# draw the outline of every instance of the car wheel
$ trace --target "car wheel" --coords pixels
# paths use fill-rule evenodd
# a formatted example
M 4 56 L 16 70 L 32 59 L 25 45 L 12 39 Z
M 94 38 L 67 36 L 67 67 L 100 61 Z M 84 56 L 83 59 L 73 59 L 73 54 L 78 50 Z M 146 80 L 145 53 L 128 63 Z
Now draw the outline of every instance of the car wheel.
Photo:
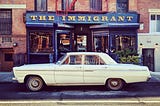
M 115 78 L 111 78 L 113 79 L 108 79 L 107 82 L 107 88 L 109 88 L 111 90 L 118 90 L 122 89 L 124 85 L 124 81 L 121 79 Z
M 40 77 L 34 76 L 32 76 L 28 78 L 26 84 L 27 89 L 31 91 L 38 91 L 42 89 L 44 84 L 42 79 Z

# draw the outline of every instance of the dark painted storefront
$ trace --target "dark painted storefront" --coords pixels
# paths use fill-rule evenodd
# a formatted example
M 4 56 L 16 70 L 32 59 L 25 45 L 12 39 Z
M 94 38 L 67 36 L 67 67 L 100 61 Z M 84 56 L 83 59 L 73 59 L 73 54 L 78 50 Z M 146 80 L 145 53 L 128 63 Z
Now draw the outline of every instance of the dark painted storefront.
M 99 13 L 95 14 L 91 13 L 68 13 L 68 15 L 64 16 L 57 16 L 55 12 L 36 12 L 28 11 L 26 14 L 27 39 L 28 45 L 27 44 L 28 63 L 36 63 L 53 62 L 55 61 L 59 58 L 66 52 L 73 51 L 77 52 L 86 51 L 84 52 L 91 51 L 95 51 L 105 52 L 111 55 L 113 51 L 117 51 L 128 48 L 130 49 L 137 50 L 137 31 L 139 27 L 139 14 L 135 13 L 136 12 L 130 13 Z

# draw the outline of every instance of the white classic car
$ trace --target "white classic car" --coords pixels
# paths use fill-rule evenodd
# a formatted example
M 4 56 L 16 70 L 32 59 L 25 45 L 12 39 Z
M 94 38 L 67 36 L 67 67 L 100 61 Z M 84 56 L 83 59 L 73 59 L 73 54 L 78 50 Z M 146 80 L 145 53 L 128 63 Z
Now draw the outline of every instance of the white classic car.
M 71 53 L 67 53 L 62 57 L 60 58 L 56 64 L 52 63 L 44 64 L 35 64 L 25 65 L 13 68 L 14 76 L 13 80 L 15 80 L 19 82 L 20 83 L 25 83 L 27 88 L 31 91 L 38 91 L 42 89 L 44 85 L 51 86 L 55 86 L 82 85 L 105 85 L 107 89 L 114 90 L 120 90 L 125 84 L 129 83 L 144 82 L 149 80 L 151 76 L 148 67 L 144 66 L 140 66 L 131 64 L 119 64 L 114 61 L 110 56 L 104 53 L 96 52 L 69 52 Z

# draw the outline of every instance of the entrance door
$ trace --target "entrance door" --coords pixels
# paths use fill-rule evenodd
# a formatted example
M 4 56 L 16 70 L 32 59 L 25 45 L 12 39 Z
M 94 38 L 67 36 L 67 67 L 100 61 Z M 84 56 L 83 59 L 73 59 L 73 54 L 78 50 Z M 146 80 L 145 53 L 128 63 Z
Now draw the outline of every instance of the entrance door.
M 12 71 L 13 65 L 13 50 L 11 49 L 0 49 L 0 71 L 2 71 L 7 72 Z
M 80 52 L 84 52 L 87 51 L 87 36 L 85 35 L 76 35 L 76 43 L 75 48 L 76 46 L 76 51 Z
M 150 70 L 150 71 L 154 71 L 154 49 L 142 49 L 143 59 L 143 64 L 144 66 L 148 66 Z

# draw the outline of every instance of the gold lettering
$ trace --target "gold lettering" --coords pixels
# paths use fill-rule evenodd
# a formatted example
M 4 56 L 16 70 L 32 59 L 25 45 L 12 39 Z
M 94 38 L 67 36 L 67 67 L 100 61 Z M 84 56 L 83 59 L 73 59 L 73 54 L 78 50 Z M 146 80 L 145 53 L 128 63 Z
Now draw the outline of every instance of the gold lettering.
M 91 16 L 88 16 L 88 21 L 91 21 Z
M 29 17 L 33 20 L 36 20 L 37 16 L 31 16 Z
M 85 21 L 85 18 L 87 17 L 83 16 L 78 16 L 78 21 Z
M 46 16 L 39 16 L 39 20 L 46 20 Z
M 98 16 L 94 16 L 93 19 L 93 21 L 99 21 L 99 17 Z
M 115 21 L 116 23 L 116 19 L 115 16 L 112 16 L 110 20 L 111 21 Z
M 48 16 L 48 20 L 54 20 L 54 16 Z
M 133 17 L 131 16 L 127 16 L 128 21 L 132 21 Z
M 118 21 L 120 21 L 124 22 L 125 17 L 123 16 L 118 16 Z
M 62 21 L 65 21 L 66 20 L 66 16 L 62 16 Z
M 102 16 L 102 21 L 108 21 L 108 17 L 106 16 Z
M 74 16 L 68 16 L 68 21 L 75 21 L 76 19 L 76 17 Z

